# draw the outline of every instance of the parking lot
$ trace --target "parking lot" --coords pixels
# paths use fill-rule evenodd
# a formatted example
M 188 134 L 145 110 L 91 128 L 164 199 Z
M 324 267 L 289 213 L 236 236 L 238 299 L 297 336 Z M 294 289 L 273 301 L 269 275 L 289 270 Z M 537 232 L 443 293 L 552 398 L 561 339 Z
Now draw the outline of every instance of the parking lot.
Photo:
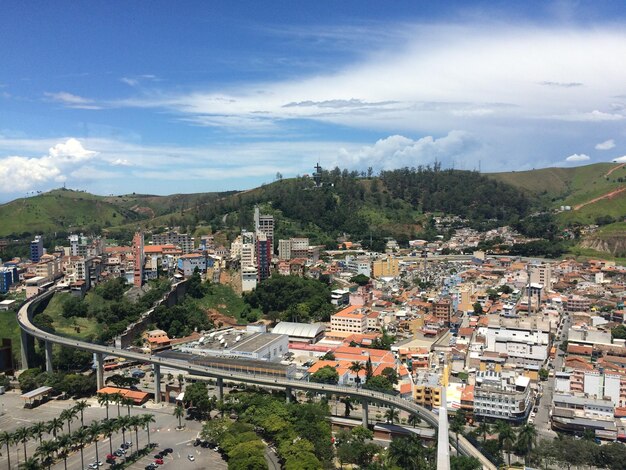
M 131 407 L 131 415 L 152 413 L 157 421 L 150 426 L 150 440 L 159 444 L 151 453 L 128 467 L 137 470 L 143 470 L 149 463 L 154 462 L 154 455 L 166 448 L 172 448 L 173 452 L 163 458 L 164 462 L 161 468 L 169 468 L 178 470 L 213 469 L 227 469 L 227 464 L 223 460 L 220 453 L 208 448 L 194 447 L 193 442 L 201 429 L 201 423 L 189 420 L 184 421 L 185 426 L 184 430 L 177 430 L 178 419 L 173 416 L 173 405 L 148 403 L 143 407 Z M 23 409 L 24 404 L 19 391 L 10 391 L 0 397 L 0 430 L 12 432 L 23 426 L 30 426 L 39 421 L 47 421 L 58 417 L 61 412 L 75 404 L 74 400 L 52 400 L 34 409 Z M 95 398 L 86 399 L 91 406 L 84 411 L 84 425 L 89 425 L 92 421 L 106 418 L 106 408 L 99 406 Z M 23 445 L 11 446 L 11 467 L 16 468 L 24 459 Z M 80 452 L 71 453 L 67 460 L 67 470 L 81 470 Z M 99 459 L 104 462 L 110 448 L 109 439 L 103 436 L 98 442 Z M 84 450 L 85 467 L 95 461 L 96 451 L 95 444 L 89 444 Z M 37 438 L 31 438 L 26 445 L 27 454 L 29 458 L 35 453 L 38 443 Z M 147 444 L 147 432 L 141 429 L 138 434 L 140 449 Z M 121 433 L 113 435 L 113 450 L 119 448 L 123 441 Z M 133 441 L 133 452 L 135 448 L 135 432 L 126 432 L 126 441 Z M 117 405 L 109 405 L 109 417 L 117 417 Z M 3 454 L 0 458 L 0 468 L 7 468 L 7 456 Z M 62 459 L 52 466 L 52 469 L 64 469 L 64 464 Z M 80 426 L 79 417 L 72 422 L 72 432 Z M 189 453 L 195 457 L 193 462 L 188 459 Z M 127 413 L 126 407 L 122 407 L 120 413 Z M 67 433 L 67 424 L 62 432 Z M 44 440 L 48 439 L 48 435 L 44 435 Z M 109 468 L 106 463 L 102 468 Z

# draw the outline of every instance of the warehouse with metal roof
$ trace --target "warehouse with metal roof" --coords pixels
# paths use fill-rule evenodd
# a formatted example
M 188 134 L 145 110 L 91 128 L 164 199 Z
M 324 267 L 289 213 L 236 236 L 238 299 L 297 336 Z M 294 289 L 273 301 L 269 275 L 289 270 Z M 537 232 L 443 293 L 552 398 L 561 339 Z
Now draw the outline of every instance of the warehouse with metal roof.
M 289 342 L 295 342 L 312 344 L 316 343 L 324 337 L 324 333 L 326 328 L 324 324 L 320 323 L 314 323 L 310 324 L 291 322 L 281 322 L 276 325 L 272 331 L 273 334 L 283 334 L 289 336 Z

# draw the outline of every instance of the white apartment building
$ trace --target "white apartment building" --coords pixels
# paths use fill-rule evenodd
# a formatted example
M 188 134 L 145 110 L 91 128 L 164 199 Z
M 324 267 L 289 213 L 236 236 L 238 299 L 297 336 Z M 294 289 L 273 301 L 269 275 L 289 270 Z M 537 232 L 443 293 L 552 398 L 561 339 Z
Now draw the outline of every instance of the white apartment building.
M 534 329 L 531 327 L 516 327 L 491 325 L 487 327 L 482 327 L 478 329 L 478 334 L 484 336 L 486 340 L 485 346 L 485 350 L 500 353 L 506 353 L 510 358 L 515 358 L 517 363 L 532 364 L 541 364 L 547 359 L 549 352 L 549 329 Z
M 241 269 L 252 267 L 256 267 L 256 259 L 255 255 L 256 251 L 255 245 L 252 243 L 243 243 L 241 246 Z
M 346 266 L 347 270 L 356 274 L 354 275 L 362 274 L 366 276 L 371 277 L 372 275 L 371 266 L 372 268 L 371 259 L 368 257 L 361 256 L 357 257 L 351 256 L 346 256 Z
M 530 283 L 540 284 L 547 290 L 551 290 L 553 284 L 552 273 L 552 265 L 548 263 L 542 263 L 535 265 L 531 265 L 530 270 Z
M 245 267 L 242 267 L 241 272 L 242 292 L 247 292 L 251 291 L 255 289 L 257 285 L 257 269 L 253 266 L 249 266 Z
M 530 388 L 530 378 L 522 376 L 516 376 L 512 373 L 502 373 L 489 370 L 477 372 L 474 394 L 474 414 L 477 416 L 502 419 L 516 422 L 520 422 L 526 419 L 532 406 L 532 394 Z
M 179 246 L 184 254 L 191 253 L 194 249 L 194 238 L 187 234 L 181 234 L 176 231 L 170 231 L 159 234 L 152 234 L 152 245 L 172 245 Z

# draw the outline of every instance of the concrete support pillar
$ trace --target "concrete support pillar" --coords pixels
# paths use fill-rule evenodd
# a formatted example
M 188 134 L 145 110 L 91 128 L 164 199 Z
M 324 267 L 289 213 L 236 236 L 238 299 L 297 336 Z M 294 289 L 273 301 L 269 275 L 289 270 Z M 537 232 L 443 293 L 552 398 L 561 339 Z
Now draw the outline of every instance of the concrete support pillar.
M 160 405 L 161 401 L 161 376 L 160 365 L 154 363 L 153 367 L 155 384 L 155 403 Z
M 33 338 L 24 331 L 20 329 L 21 337 L 21 369 L 28 369 L 33 365 L 31 360 L 32 356 L 32 352 L 34 347 L 34 342 Z
M 288 385 L 285 389 L 286 397 L 286 401 L 287 403 L 291 403 L 292 397 L 292 391 L 291 387 L 288 387 Z
M 217 377 L 217 386 L 218 400 L 222 400 L 224 399 L 223 382 L 223 378 L 219 377 L 218 379 Z
M 362 426 L 366 428 L 368 427 L 368 402 L 365 398 L 362 401 Z
M 53 371 L 52 358 L 52 343 L 49 341 L 45 341 L 44 345 L 45 351 L 45 358 L 46 372 L 52 373 Z
M 96 376 L 97 380 L 97 389 L 99 390 L 104 387 L 104 374 L 103 353 L 95 353 Z

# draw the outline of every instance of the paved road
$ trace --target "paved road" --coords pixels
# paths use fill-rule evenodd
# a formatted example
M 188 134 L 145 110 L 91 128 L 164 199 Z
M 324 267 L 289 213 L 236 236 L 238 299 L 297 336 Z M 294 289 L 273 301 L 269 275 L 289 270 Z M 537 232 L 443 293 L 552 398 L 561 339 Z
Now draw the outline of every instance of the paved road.
M 93 344 L 52 334 L 39 329 L 32 322 L 33 311 L 38 303 L 54 294 L 54 289 L 28 301 L 19 311 L 17 317 L 20 328 L 27 334 L 46 341 L 105 355 L 111 355 L 179 370 L 186 370 L 192 373 L 238 382 L 247 383 L 286 390 L 303 390 L 318 393 L 337 394 L 372 403 L 381 403 L 419 416 L 434 428 L 438 428 L 438 416 L 420 405 L 392 395 L 351 387 L 313 383 L 283 378 L 278 378 L 262 375 L 253 375 L 227 371 L 210 367 L 138 353 L 112 347 Z M 461 454 L 476 457 L 486 469 L 495 470 L 496 468 L 485 456 L 468 441 L 464 437 L 460 437 L 459 442 Z M 450 431 L 449 439 L 454 441 L 455 437 Z

